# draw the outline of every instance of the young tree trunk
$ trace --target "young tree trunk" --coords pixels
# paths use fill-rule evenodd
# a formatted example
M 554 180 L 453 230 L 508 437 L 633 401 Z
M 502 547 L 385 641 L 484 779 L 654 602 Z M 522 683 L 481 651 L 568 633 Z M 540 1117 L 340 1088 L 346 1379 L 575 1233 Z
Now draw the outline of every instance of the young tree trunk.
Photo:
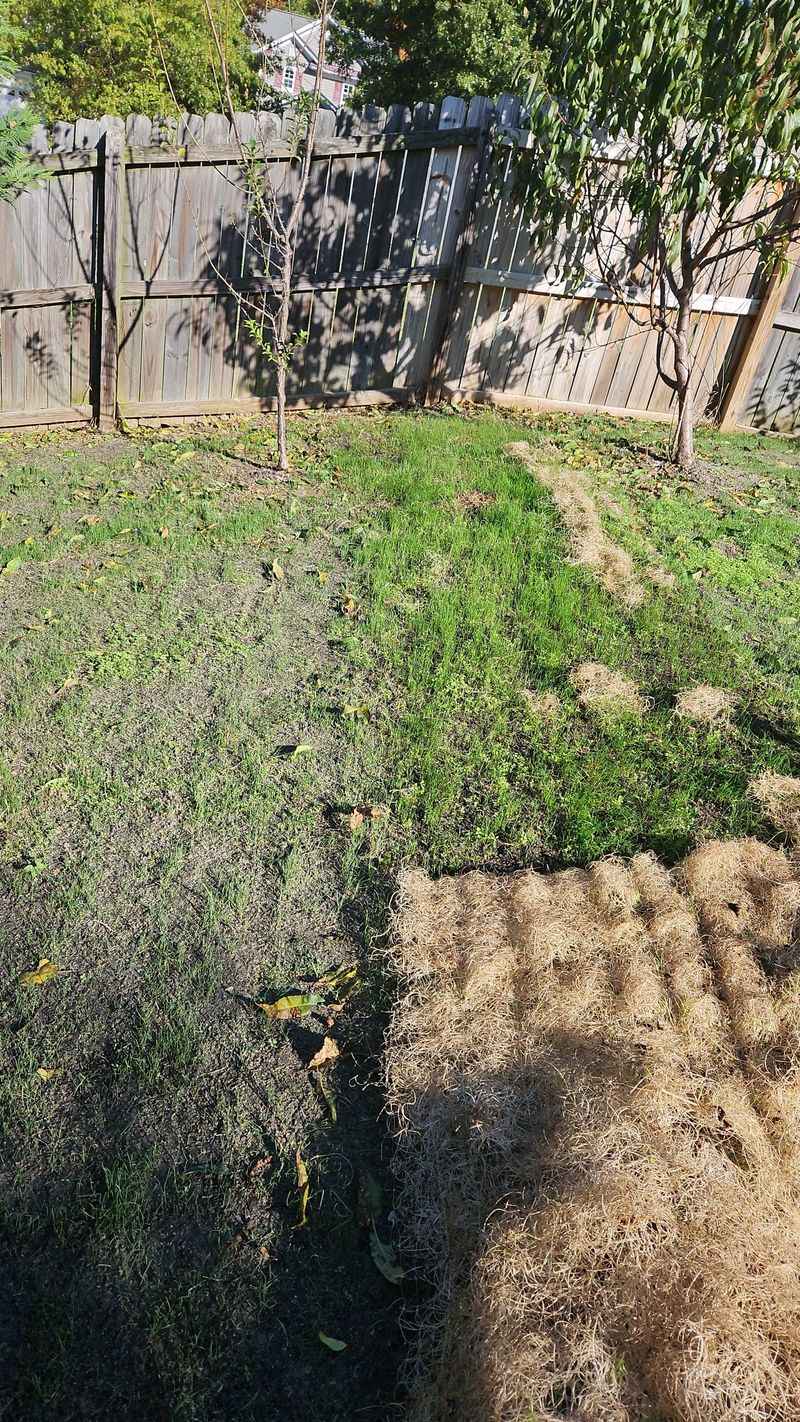
M 294 242 L 288 242 L 284 253 L 281 268 L 281 287 L 275 333 L 277 348 L 276 383 L 277 405 L 276 430 L 278 455 L 278 468 L 282 471 L 288 471 L 288 458 L 286 420 L 287 350 L 289 336 L 291 289 L 294 261 Z
M 679 300 L 679 309 L 675 335 L 675 377 L 677 384 L 678 422 L 675 443 L 675 456 L 681 470 L 690 470 L 694 461 L 694 405 L 691 384 L 692 366 L 690 352 L 691 292 L 683 291 Z
M 286 369 L 284 364 L 278 364 L 276 371 L 277 399 L 276 428 L 277 446 L 278 455 L 277 466 L 280 471 L 288 471 L 288 458 L 286 428 Z

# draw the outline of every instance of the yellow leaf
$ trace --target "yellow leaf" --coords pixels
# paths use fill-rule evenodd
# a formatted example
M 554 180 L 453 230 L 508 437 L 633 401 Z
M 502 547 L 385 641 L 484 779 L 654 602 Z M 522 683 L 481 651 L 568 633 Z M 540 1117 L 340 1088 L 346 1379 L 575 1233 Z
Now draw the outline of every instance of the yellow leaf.
M 348 594 L 342 599 L 341 610 L 345 615 L 352 617 L 356 615 L 358 608 L 357 602 L 352 595 Z
M 169 526 L 164 526 L 159 529 L 160 537 L 165 540 L 169 538 L 170 534 Z
M 319 569 L 317 571 L 317 575 L 320 585 L 323 585 L 327 583 L 329 579 L 329 573 L 327 570 Z
M 182 452 L 177 455 L 174 461 L 174 464 L 178 464 L 194 458 L 196 451 L 190 449 Z
M 104 521 L 101 516 L 94 514 L 90 515 L 87 515 L 81 518 L 78 522 L 93 527 L 100 524 Z
M 55 1074 L 55 1069 L 48 1069 L 44 1067 L 38 1067 L 35 1074 L 43 1081 L 49 1081 Z
M 308 1064 L 308 1070 L 320 1068 L 332 1062 L 338 1058 L 340 1054 L 339 1049 L 334 1039 L 326 1035 L 323 1040 L 323 1046 L 317 1051 Z
M 358 969 L 356 964 L 346 964 L 332 970 L 314 983 L 314 988 L 325 991 L 327 996 L 332 993 L 340 994 L 344 987 L 348 992 L 352 990 L 357 981 Z
M 368 718 L 370 713 L 369 706 L 365 703 L 353 704 L 347 703 L 342 707 L 343 714 L 355 718 Z
M 362 826 L 364 822 L 364 814 L 357 808 L 344 817 L 346 826 L 352 831 L 354 831 Z
M 296 1160 L 297 1182 L 300 1195 L 300 1200 L 298 1214 L 297 1227 L 303 1227 L 307 1221 L 307 1216 L 309 1193 L 309 1178 L 307 1168 L 298 1149 L 296 1153 Z
M 320 1331 L 318 1337 L 321 1343 L 332 1352 L 338 1353 L 343 1351 L 348 1347 L 347 1343 L 339 1339 L 330 1336 Z
M 26 986 L 38 986 L 42 985 L 54 977 L 59 971 L 58 966 L 46 958 L 41 958 L 36 969 L 21 974 L 19 980 L 20 984 Z
M 292 994 L 283 996 L 273 1003 L 258 1002 L 257 1006 L 269 1017 L 275 1020 L 292 1020 L 307 1014 L 322 1003 L 322 998 L 316 993 L 308 994 Z
M 283 568 L 277 560 L 273 560 L 270 566 L 270 571 L 273 578 L 277 581 L 285 580 L 285 573 Z
M 55 694 L 59 695 L 68 690 L 78 686 L 79 682 L 77 678 L 71 677 L 66 679 L 64 683 L 58 688 Z

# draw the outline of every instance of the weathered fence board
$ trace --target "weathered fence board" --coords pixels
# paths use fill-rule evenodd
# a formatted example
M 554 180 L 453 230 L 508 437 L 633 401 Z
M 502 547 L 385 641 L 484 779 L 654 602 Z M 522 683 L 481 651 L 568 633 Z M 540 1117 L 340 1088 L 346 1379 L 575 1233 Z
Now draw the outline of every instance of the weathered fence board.
M 298 406 L 402 400 L 444 391 L 459 398 L 672 418 L 674 393 L 658 378 L 655 335 L 646 322 L 646 272 L 631 272 L 631 289 L 624 305 L 599 279 L 589 254 L 577 252 L 567 231 L 546 239 L 515 192 L 510 151 L 488 139 L 492 119 L 508 130 L 520 122 L 521 105 L 514 95 L 497 100 L 448 98 L 441 103 L 321 115 L 300 226 L 292 293 L 292 331 L 305 333 L 288 373 L 288 398 Z M 260 271 L 241 181 L 239 140 L 259 139 L 285 214 L 298 181 L 289 118 L 210 114 L 162 124 L 143 118 L 83 120 L 36 132 L 33 148 L 52 176 L 0 210 L 0 425 L 163 418 L 272 407 L 275 374 L 247 330 L 240 299 L 244 293 L 266 312 L 278 286 Z M 697 406 L 761 428 L 800 430 L 800 271 L 782 285 L 763 281 L 755 257 L 723 257 L 704 275 L 691 324 Z M 629 213 L 617 212 L 613 239 L 621 251 L 631 228 Z
M 649 325 L 646 273 L 630 272 L 631 289 L 624 304 L 598 278 L 592 279 L 593 255 L 576 251 L 576 239 L 563 229 L 554 240 L 538 230 L 515 191 L 509 151 L 497 150 L 480 199 L 443 362 L 442 387 L 452 395 L 512 398 L 584 408 L 603 408 L 661 415 L 674 411 L 675 395 L 659 377 L 656 357 L 657 337 Z M 723 257 L 707 271 L 696 299 L 692 335 L 695 397 L 700 409 L 716 412 L 758 311 L 764 284 L 754 255 Z M 792 356 L 800 353 L 800 336 L 790 335 L 773 348 L 770 369 L 761 368 L 762 383 L 792 385 L 792 360 L 784 357 L 784 346 L 792 345 Z M 614 217 L 612 249 L 622 252 L 632 231 L 630 215 L 621 208 Z M 768 406 L 750 397 L 750 414 L 760 426 Z M 789 402 L 799 423 L 800 381 Z M 769 409 L 772 424 L 786 423 L 782 407 Z

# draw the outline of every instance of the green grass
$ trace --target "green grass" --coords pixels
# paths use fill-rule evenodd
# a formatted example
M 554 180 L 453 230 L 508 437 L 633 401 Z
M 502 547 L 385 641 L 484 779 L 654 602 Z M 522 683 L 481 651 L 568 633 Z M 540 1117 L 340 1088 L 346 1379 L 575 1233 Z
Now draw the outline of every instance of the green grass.
M 0 1016 L 0 1415 L 55 1421 L 148 1417 L 200 1422 L 389 1416 L 399 1355 L 398 1292 L 374 1270 L 357 1201 L 364 1169 L 383 1180 L 387 1234 L 391 1199 L 380 1091 L 380 1041 L 390 994 L 379 958 L 399 867 L 562 865 L 652 847 L 672 861 L 705 837 L 767 831 L 746 788 L 763 767 L 798 774 L 800 644 L 795 596 L 800 503 L 797 448 L 789 442 L 701 435 L 698 477 L 687 484 L 662 464 L 665 431 L 599 420 L 471 418 L 443 412 L 292 420 L 295 475 L 288 485 L 270 480 L 271 434 L 260 421 L 129 439 L 71 435 L 16 436 L 0 444 L 0 857 L 4 982 Z M 656 560 L 675 573 L 676 587 L 627 612 L 574 565 L 550 494 L 503 446 L 526 437 L 544 466 L 579 468 L 600 500 L 606 527 L 644 569 Z M 323 1023 L 273 1024 L 235 995 L 278 995 L 353 957 L 362 985 L 335 1029 L 344 1053 L 331 1075 L 337 1122 L 303 1066 L 320 1043 Z M 649 700 L 645 716 L 592 718 L 579 707 L 569 675 L 581 660 L 602 660 L 635 680 Z M 675 693 L 704 680 L 738 695 L 733 726 L 709 733 L 675 720 Z M 297 1230 L 296 1149 L 311 1170 L 309 1225 Z M 45 956 L 61 970 L 44 988 L 23 989 L 17 976 Z M 561 708 L 551 721 L 533 713 L 524 692 L 554 691 Z M 391 816 L 348 828 L 346 812 L 369 803 L 389 806 Z M 464 512 L 457 498 L 476 489 L 494 496 L 480 511 Z M 335 1359 L 317 1341 L 319 1329 L 349 1342 Z
M 383 729 L 408 854 L 422 856 L 437 869 L 477 863 L 573 863 L 649 845 L 674 861 L 700 836 L 746 833 L 761 827 L 746 790 L 749 777 L 767 767 L 788 772 L 797 761 L 798 687 L 795 671 L 800 650 L 795 599 L 800 521 L 797 467 L 786 508 L 767 515 L 758 501 L 733 509 L 724 495 L 717 513 L 700 489 L 670 487 L 637 500 L 637 474 L 651 466 L 646 446 L 630 448 L 631 429 L 595 422 L 537 421 L 527 430 L 501 418 L 424 417 L 393 423 L 378 450 L 368 434 L 351 438 L 339 463 L 366 502 L 386 505 L 351 542 L 368 584 L 364 625 L 350 641 L 376 679 L 391 679 L 392 710 Z M 602 487 L 626 498 L 625 514 L 608 519 L 609 531 L 639 554 L 648 542 L 678 577 L 674 591 L 653 590 L 641 608 L 626 612 L 570 560 L 565 537 L 550 496 L 522 465 L 502 452 L 506 442 L 526 435 L 544 464 L 602 468 Z M 599 721 L 580 710 L 569 678 L 574 665 L 597 659 L 633 678 L 652 703 L 649 715 Z M 672 714 L 676 692 L 704 681 L 731 690 L 740 698 L 734 731 L 692 729 Z M 762 461 L 762 451 L 773 449 L 779 464 L 784 450 L 753 438 L 733 446 L 743 459 L 755 462 L 766 488 L 789 481 Z M 711 543 L 734 536 L 742 549 L 727 583 L 710 559 Z M 523 690 L 556 692 L 563 712 L 550 724 L 530 713 Z M 469 515 L 456 510 L 457 495 L 475 489 L 495 496 L 495 502 Z M 724 594 L 736 577 L 736 617 Z M 709 573 L 702 584 L 692 578 L 703 556 Z M 693 556 L 684 556 L 689 529 Z

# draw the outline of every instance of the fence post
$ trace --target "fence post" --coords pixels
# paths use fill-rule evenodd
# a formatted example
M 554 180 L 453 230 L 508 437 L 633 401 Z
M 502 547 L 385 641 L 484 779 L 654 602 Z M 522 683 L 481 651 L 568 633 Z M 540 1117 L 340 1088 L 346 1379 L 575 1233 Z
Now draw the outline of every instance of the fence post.
M 758 363 L 770 334 L 792 271 L 792 262 L 797 256 L 797 244 L 792 242 L 787 253 L 788 265 L 783 272 L 778 266 L 773 271 L 766 286 L 758 309 L 752 322 L 720 407 L 719 429 L 724 432 L 732 432 L 739 426 L 738 416 L 755 375 Z M 792 221 L 800 222 L 800 203 L 792 213 Z
M 474 236 L 479 201 L 484 189 L 491 155 L 491 134 L 494 106 L 490 99 L 481 98 L 471 101 L 466 123 L 471 126 L 478 117 L 479 136 L 471 180 L 467 189 L 439 327 L 433 342 L 430 372 L 422 393 L 422 403 L 429 403 L 438 396 L 445 371 L 448 340 L 462 288 L 467 253 Z M 474 115 L 473 105 L 480 106 L 478 114 Z
M 102 201 L 98 208 L 101 223 L 98 259 L 99 289 L 98 296 L 99 314 L 97 324 L 99 355 L 97 411 L 98 424 L 101 429 L 113 429 L 117 421 L 117 397 L 120 313 L 120 265 L 124 184 L 125 127 L 121 118 L 109 117 L 104 120 L 105 127 L 100 148 L 102 183 Z

